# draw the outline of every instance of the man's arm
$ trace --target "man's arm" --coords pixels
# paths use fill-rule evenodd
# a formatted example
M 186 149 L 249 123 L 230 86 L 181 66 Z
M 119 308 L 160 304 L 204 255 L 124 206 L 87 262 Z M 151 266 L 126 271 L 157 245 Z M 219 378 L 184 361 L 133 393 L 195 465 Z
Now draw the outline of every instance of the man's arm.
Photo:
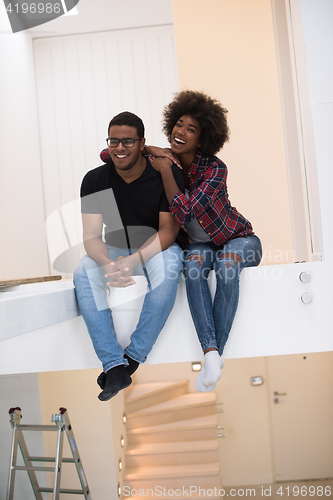
M 130 275 L 136 265 L 142 264 L 152 258 L 153 256 L 166 249 L 173 244 L 178 234 L 180 227 L 179 225 L 170 212 L 159 212 L 159 228 L 157 233 L 151 237 L 134 253 L 128 257 L 120 258 L 111 263 L 111 267 L 115 267 L 123 275 L 127 274 Z M 108 283 L 112 285 L 112 282 Z M 123 286 L 128 286 L 127 284 Z
M 147 240 L 147 241 L 136 253 L 140 253 L 144 263 L 158 253 L 166 249 L 173 244 L 178 234 L 180 227 L 179 225 L 170 212 L 159 212 L 159 228 L 157 233 Z
M 108 265 L 111 261 L 109 255 L 106 244 L 102 241 L 103 219 L 101 214 L 82 214 L 83 234 L 83 239 L 84 247 L 89 257 L 90 257 L 103 267 Z
M 83 232 L 83 239 L 84 247 L 89 257 L 90 257 L 95 261 L 102 266 L 106 274 L 113 274 L 114 270 L 113 261 L 110 260 L 107 245 L 102 241 L 103 219 L 102 214 L 82 214 Z M 113 277 L 112 286 L 119 287 L 133 285 L 136 282 L 129 276 L 119 275 L 119 272 L 118 275 Z

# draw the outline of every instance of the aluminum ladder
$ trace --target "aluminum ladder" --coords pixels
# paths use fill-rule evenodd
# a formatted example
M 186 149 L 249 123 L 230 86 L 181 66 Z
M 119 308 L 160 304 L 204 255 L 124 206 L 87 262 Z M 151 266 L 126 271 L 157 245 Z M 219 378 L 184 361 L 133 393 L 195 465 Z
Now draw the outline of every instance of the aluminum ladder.
M 53 425 L 21 425 L 21 408 L 18 407 L 9 409 L 10 423 L 13 431 L 12 438 L 10 466 L 7 494 L 6 500 L 13 500 L 14 494 L 15 473 L 19 470 L 24 470 L 28 472 L 29 477 L 36 500 L 43 500 L 43 493 L 53 493 L 52 500 L 59 500 L 59 494 L 73 494 L 84 495 L 85 500 L 92 500 L 82 463 L 75 440 L 72 428 L 66 408 L 59 408 L 59 414 L 53 414 L 52 419 Z M 57 437 L 56 454 L 55 458 L 51 457 L 46 457 L 30 456 L 28 450 L 23 434 L 24 431 L 50 431 L 57 432 Z M 82 489 L 60 489 L 62 463 L 75 463 L 76 468 Z M 54 481 L 53 488 L 43 487 L 39 486 L 35 471 L 39 471 L 54 472 Z M 72 458 L 63 458 L 63 441 L 65 432 L 66 432 L 72 454 Z M 16 465 L 17 461 L 18 448 L 19 446 L 23 457 L 24 466 L 20 466 Z M 54 462 L 54 467 L 38 466 L 33 466 L 33 462 Z

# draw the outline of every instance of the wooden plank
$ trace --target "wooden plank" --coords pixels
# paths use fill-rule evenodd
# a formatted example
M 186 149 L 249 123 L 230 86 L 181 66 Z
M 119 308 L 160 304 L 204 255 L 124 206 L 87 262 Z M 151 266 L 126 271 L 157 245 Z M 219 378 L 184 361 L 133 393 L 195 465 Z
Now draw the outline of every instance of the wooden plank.
M 40 277 L 30 278 L 19 279 L 5 280 L 0 280 L 0 287 L 16 286 L 21 285 L 35 283 L 53 281 L 59 280 L 63 279 L 61 275 L 57 275 L 53 276 Z

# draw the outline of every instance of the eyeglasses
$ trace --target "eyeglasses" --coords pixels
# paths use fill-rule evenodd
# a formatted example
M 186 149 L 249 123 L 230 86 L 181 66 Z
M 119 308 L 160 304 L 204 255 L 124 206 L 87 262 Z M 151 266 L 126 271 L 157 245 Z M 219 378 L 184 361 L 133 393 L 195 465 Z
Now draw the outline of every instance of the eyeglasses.
M 117 147 L 121 141 L 123 147 L 128 148 L 130 148 L 134 146 L 135 142 L 141 140 L 141 138 L 136 139 L 128 138 L 121 139 L 113 138 L 107 138 L 106 141 L 108 146 L 111 147 Z

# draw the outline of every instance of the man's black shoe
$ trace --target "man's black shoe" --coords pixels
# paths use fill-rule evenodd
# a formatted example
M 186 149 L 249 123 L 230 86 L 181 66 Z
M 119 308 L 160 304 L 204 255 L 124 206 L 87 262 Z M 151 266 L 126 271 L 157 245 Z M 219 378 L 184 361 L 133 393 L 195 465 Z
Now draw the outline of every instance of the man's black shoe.
M 98 398 L 102 401 L 108 401 L 117 394 L 120 390 L 124 389 L 129 386 L 132 382 L 130 375 L 126 371 L 124 365 L 119 365 L 114 367 L 107 371 L 104 390 L 99 394 Z
M 123 357 L 127 359 L 129 364 L 125 367 L 126 372 L 131 376 L 137 369 L 138 368 L 140 363 L 139 363 L 131 358 L 126 354 L 125 353 Z M 97 382 L 101 389 L 104 390 L 106 381 L 106 374 L 105 372 L 101 372 L 97 379 Z

